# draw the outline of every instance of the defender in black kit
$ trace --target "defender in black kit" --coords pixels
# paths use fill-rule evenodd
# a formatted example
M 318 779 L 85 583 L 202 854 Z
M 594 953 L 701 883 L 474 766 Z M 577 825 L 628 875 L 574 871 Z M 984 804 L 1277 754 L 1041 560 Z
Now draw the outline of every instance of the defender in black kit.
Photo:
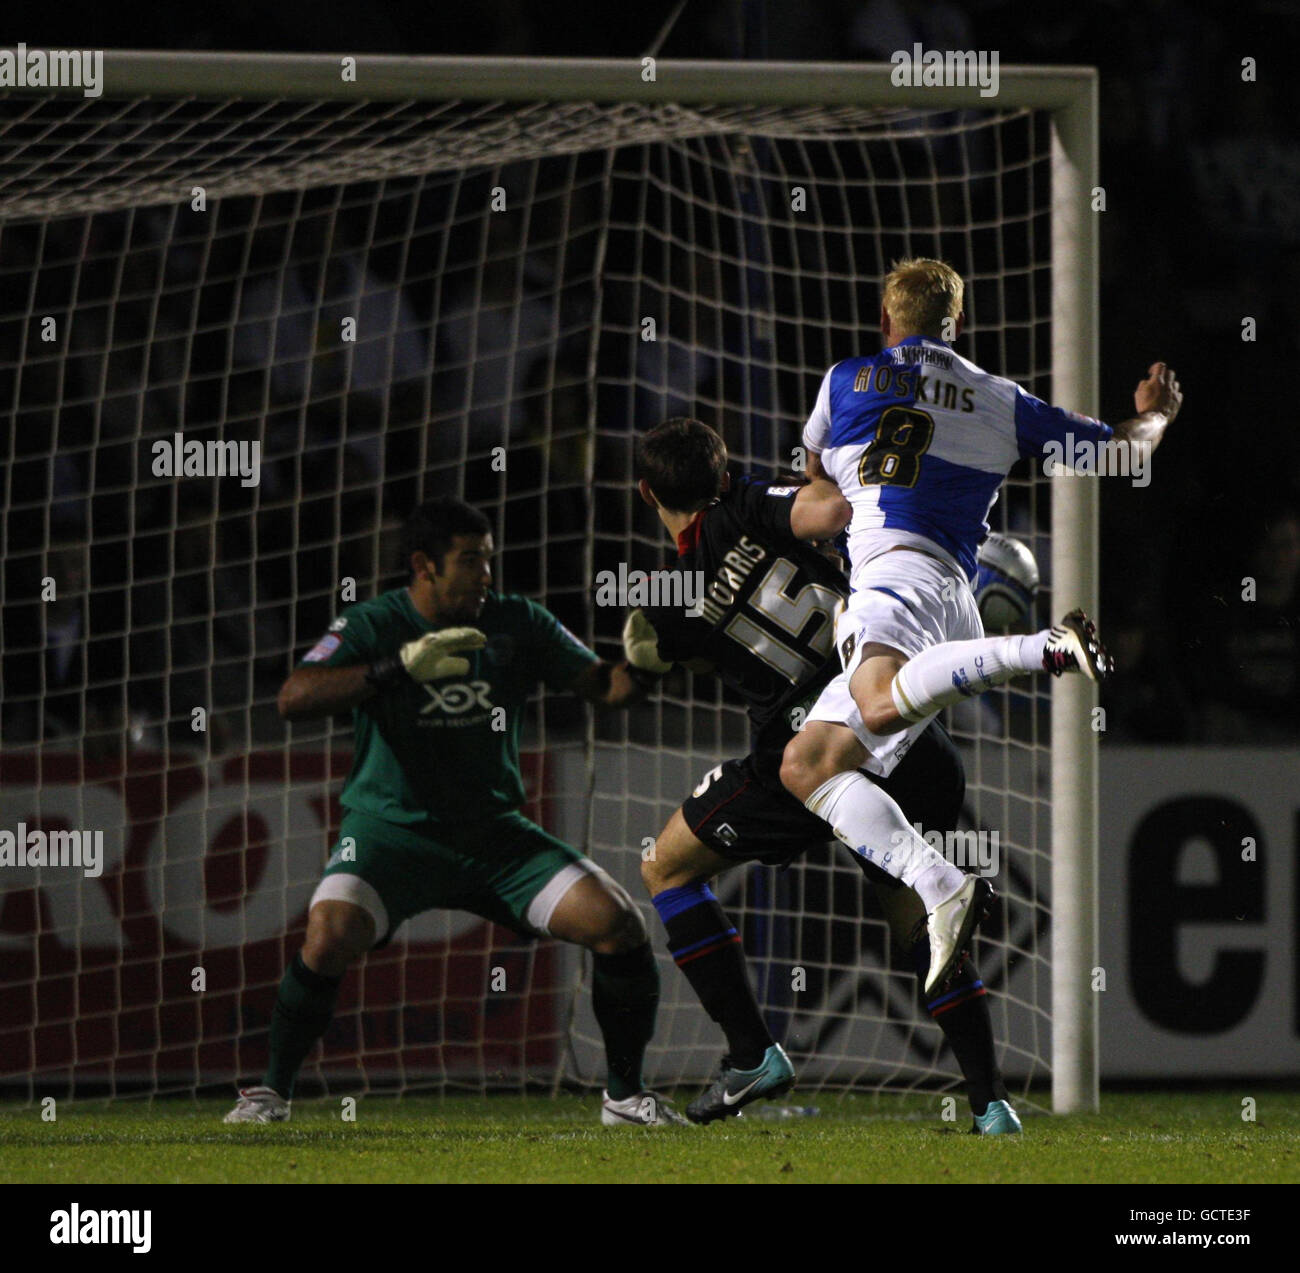
M 833 648 L 834 620 L 849 590 L 842 569 L 815 544 L 831 540 L 848 526 L 850 508 L 835 486 L 823 479 L 792 483 L 747 478 L 731 483 L 722 437 L 699 421 L 679 417 L 643 435 L 638 448 L 638 489 L 676 540 L 678 555 L 670 570 L 699 573 L 703 595 L 692 609 L 663 605 L 631 611 L 623 638 L 629 664 L 647 679 L 664 674 L 676 663 L 707 664 L 745 701 L 754 730 L 752 752 L 712 769 L 667 824 L 642 868 L 643 879 L 668 932 L 669 949 L 729 1044 L 718 1079 L 686 1110 L 689 1118 L 702 1124 L 737 1113 L 745 1104 L 787 1092 L 794 1082 L 794 1067 L 766 1027 L 749 982 L 739 935 L 708 886 L 710 878 L 743 861 L 785 865 L 811 846 L 834 839 L 832 830 L 785 790 L 778 776 L 784 747 L 839 666 Z M 943 994 L 927 1007 L 943 1027 L 968 1080 L 977 1126 L 991 1105 L 1004 1106 L 1006 1094 L 995 1060 L 985 990 L 968 958 Z M 929 829 L 955 828 L 965 790 L 961 761 L 945 730 L 935 721 L 881 787 L 894 797 L 910 821 Z M 876 890 L 895 941 L 912 950 L 922 986 L 929 967 L 924 910 L 914 892 L 854 854 Z M 697 590 L 664 588 L 659 595 L 698 596 Z

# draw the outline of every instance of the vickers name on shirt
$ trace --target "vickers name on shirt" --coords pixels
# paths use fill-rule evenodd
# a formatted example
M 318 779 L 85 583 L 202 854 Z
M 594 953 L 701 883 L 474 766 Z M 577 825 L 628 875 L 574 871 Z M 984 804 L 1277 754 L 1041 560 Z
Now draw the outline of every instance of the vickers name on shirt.
M 741 536 L 737 542 L 737 547 L 724 554 L 722 566 L 708 585 L 700 609 L 700 615 L 709 623 L 716 626 L 725 616 L 726 608 L 734 604 L 740 589 L 755 565 L 767 558 L 767 552 L 762 546 L 753 542 L 746 536 Z

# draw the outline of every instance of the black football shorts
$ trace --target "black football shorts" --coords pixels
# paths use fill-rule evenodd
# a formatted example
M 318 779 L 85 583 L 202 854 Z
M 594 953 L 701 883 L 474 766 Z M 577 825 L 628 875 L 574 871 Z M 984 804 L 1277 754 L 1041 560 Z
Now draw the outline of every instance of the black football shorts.
M 825 822 L 811 814 L 800 801 L 783 789 L 775 790 L 758 779 L 753 755 L 727 761 L 709 771 L 682 806 L 682 815 L 696 838 L 720 855 L 738 862 L 756 861 L 769 865 L 783 865 L 811 847 L 834 838 Z
M 722 856 L 738 862 L 756 861 L 768 865 L 785 865 L 811 847 L 834 839 L 826 823 L 809 812 L 799 800 L 771 781 L 760 778 L 755 753 L 740 759 L 729 760 L 709 771 L 681 807 L 684 819 L 696 838 Z M 895 798 L 910 823 L 936 828 L 956 827 L 966 789 L 961 759 L 944 728 L 937 721 L 924 731 L 888 779 L 869 778 Z M 773 769 L 771 763 L 764 763 L 764 771 Z

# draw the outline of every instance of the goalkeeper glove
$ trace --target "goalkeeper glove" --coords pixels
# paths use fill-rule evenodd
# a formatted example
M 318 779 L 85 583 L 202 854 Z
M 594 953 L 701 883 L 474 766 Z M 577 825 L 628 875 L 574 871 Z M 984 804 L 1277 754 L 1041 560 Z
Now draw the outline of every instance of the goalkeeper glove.
M 456 627 L 429 633 L 403 645 L 397 654 L 373 663 L 365 679 L 378 690 L 387 690 L 409 681 L 422 684 L 436 679 L 467 674 L 470 662 L 458 654 L 481 649 L 487 644 L 487 638 L 481 631 L 468 627 Z
M 664 674 L 671 670 L 672 664 L 661 659 L 658 652 L 658 637 L 653 626 L 640 609 L 634 609 L 628 614 L 623 631 L 623 645 L 629 673 L 639 686 L 647 690 L 653 687 Z

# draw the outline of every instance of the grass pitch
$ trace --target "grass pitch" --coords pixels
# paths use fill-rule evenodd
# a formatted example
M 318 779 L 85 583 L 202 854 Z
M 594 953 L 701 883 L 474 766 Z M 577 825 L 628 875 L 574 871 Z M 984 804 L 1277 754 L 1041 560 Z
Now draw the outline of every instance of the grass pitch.
M 702 1128 L 604 1129 L 598 1123 L 599 1097 L 360 1098 L 354 1123 L 342 1121 L 340 1100 L 300 1101 L 289 1124 L 226 1127 L 219 1120 L 233 1102 L 176 1100 L 60 1103 L 56 1122 L 42 1122 L 40 1106 L 0 1106 L 0 1182 L 84 1183 L 603 1182 L 859 1183 L 864 1182 L 1036 1183 L 1251 1183 L 1300 1181 L 1300 1106 L 1293 1092 L 1261 1092 L 1254 1122 L 1242 1121 L 1242 1095 L 1231 1091 L 1166 1092 L 1104 1095 L 1099 1115 L 1026 1118 L 1023 1137 L 981 1138 L 965 1135 L 970 1118 L 959 1101 L 957 1123 L 941 1121 L 938 1098 L 879 1098 L 833 1095 L 815 1098 L 819 1115 L 774 1121 L 756 1115 Z

